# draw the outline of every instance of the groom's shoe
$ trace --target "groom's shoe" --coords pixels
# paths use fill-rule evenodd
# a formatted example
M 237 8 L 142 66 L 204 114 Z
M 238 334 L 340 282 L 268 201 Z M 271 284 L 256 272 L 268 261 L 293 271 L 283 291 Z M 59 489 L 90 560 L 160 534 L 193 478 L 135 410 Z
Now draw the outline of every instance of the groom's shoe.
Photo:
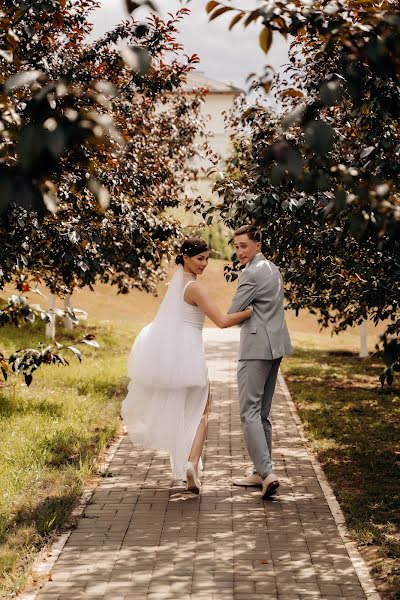
M 262 487 L 262 480 L 261 476 L 257 473 L 253 473 L 241 479 L 237 479 L 233 480 L 233 485 L 238 486 L 249 487 L 251 486 Z
M 279 486 L 279 482 L 277 477 L 274 473 L 270 473 L 262 482 L 262 498 L 264 499 L 270 497 L 275 494 Z

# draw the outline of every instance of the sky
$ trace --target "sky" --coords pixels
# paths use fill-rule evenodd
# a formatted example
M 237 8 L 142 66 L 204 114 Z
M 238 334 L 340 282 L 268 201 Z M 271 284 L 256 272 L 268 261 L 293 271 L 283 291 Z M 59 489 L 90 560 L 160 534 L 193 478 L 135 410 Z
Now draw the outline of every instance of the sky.
M 240 23 L 230 32 L 227 28 L 232 17 L 229 13 L 209 23 L 205 8 L 207 0 L 192 0 L 186 4 L 175 0 L 154 0 L 159 9 L 161 16 L 166 16 L 168 12 L 175 12 L 184 5 L 192 11 L 181 23 L 179 40 L 183 45 L 187 54 L 198 54 L 201 61 L 197 68 L 211 78 L 233 84 L 247 90 L 246 78 L 251 72 L 261 73 L 265 64 L 270 64 L 278 71 L 287 61 L 287 45 L 283 37 L 276 33 L 270 52 L 266 56 L 258 45 L 258 37 L 261 26 L 260 21 L 244 30 Z M 113 27 L 122 19 L 128 17 L 122 0 L 101 0 L 101 7 L 92 14 L 94 26 L 93 36 L 97 37 Z M 257 5 L 257 0 L 237 0 L 234 5 L 248 8 Z M 136 18 L 145 18 L 146 12 L 143 8 L 135 13 Z

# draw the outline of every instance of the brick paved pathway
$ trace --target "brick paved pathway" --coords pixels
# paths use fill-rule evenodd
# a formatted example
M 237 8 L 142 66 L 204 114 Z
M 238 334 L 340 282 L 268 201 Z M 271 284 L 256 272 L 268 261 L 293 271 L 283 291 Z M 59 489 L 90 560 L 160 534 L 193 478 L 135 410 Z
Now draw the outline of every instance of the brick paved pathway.
M 102 480 L 52 570 L 52 581 L 47 582 L 38 595 L 38 600 L 90 600 L 256 600 L 330 600 L 366 598 L 350 560 L 301 439 L 282 389 L 277 389 L 273 410 L 275 471 L 282 481 L 277 499 L 262 502 L 259 490 L 232 487 L 231 478 L 242 474 L 249 465 L 240 430 L 236 382 L 237 332 L 205 330 L 212 388 L 210 425 L 206 451 L 202 493 L 200 497 L 187 494 L 181 484 L 170 480 L 168 460 L 162 455 L 134 450 L 128 438 L 124 438 L 110 465 L 110 476 Z

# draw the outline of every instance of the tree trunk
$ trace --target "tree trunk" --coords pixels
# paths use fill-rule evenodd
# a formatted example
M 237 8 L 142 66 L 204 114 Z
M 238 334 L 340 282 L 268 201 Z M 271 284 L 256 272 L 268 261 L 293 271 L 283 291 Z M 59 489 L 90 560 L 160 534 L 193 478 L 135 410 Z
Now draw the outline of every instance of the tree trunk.
M 56 300 L 56 295 L 52 294 L 51 293 L 49 300 L 49 311 L 51 315 L 50 320 L 50 322 L 46 324 L 45 336 L 54 340 L 55 336 L 55 315 L 53 311 L 54 311 Z
M 363 320 L 360 326 L 360 347 L 359 356 L 362 357 L 367 357 L 369 356 L 367 339 L 367 320 Z
M 72 330 L 73 328 L 73 322 L 68 317 L 64 317 L 63 322 L 64 327 L 68 330 Z M 71 295 L 67 295 L 64 300 L 64 310 L 67 310 L 68 308 L 72 308 Z

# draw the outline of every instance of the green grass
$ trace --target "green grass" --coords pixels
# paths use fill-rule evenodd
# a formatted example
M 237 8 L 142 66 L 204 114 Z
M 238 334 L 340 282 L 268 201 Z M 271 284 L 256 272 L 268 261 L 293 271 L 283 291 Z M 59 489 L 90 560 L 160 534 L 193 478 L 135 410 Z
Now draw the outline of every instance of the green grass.
M 58 531 L 68 524 L 71 511 L 81 491 L 94 473 L 93 461 L 118 431 L 120 402 L 125 392 L 126 358 L 136 331 L 128 322 L 148 322 L 153 317 L 160 300 L 147 295 L 134 292 L 127 297 L 117 296 L 104 285 L 95 295 L 84 292 L 75 301 L 98 319 L 124 318 L 126 322 L 100 323 L 71 333 L 60 330 L 59 341 L 78 339 L 83 333 L 95 333 L 102 349 L 83 348 L 84 357 L 81 365 L 71 354 L 69 367 L 43 367 L 35 375 L 31 387 L 19 386 L 14 397 L 11 389 L 0 391 L 0 574 L 0 597 L 9 597 L 12 593 L 24 588 L 29 580 L 29 566 L 40 548 Z M 400 577 L 398 568 L 400 528 L 398 517 L 399 495 L 397 457 L 398 453 L 399 390 L 386 393 L 380 392 L 378 378 L 382 364 L 358 359 L 351 351 L 358 346 L 358 331 L 332 338 L 320 333 L 314 318 L 304 313 L 298 319 L 288 314 L 289 327 L 298 350 L 284 361 L 283 370 L 307 431 L 310 443 L 320 460 L 340 502 L 353 538 L 360 544 L 385 597 L 394 600 Z M 19 347 L 32 346 L 43 340 L 43 323 L 32 327 L 0 329 L 0 349 L 10 352 Z M 227 305 L 233 292 L 222 276 L 223 261 L 210 261 L 205 283 L 221 307 Z M 340 347 L 347 351 L 334 353 Z
M 399 388 L 380 390 L 378 377 L 382 366 L 372 359 L 360 359 L 355 353 L 316 349 L 312 343 L 307 344 L 303 339 L 301 346 L 283 362 L 283 370 L 287 383 L 300 414 L 313 450 L 321 463 L 345 515 L 352 538 L 362 546 L 361 550 L 370 566 L 384 598 L 399 599 L 400 579 L 399 559 L 400 555 L 400 528 L 399 441 L 400 401 Z
M 127 353 L 134 337 L 133 327 L 101 324 L 84 328 L 85 333 L 94 333 L 101 346 L 98 350 L 86 346 L 82 348 L 84 355 L 81 365 L 73 355 L 65 355 L 71 363 L 69 367 L 45 366 L 35 373 L 31 387 L 18 384 L 14 395 L 12 388 L 0 388 L 0 490 L 0 597 L 7 597 L 25 587 L 29 580 L 29 566 L 40 548 L 58 531 L 68 523 L 69 516 L 83 488 L 94 472 L 94 461 L 118 431 L 120 402 L 125 390 L 125 378 Z M 39 324 L 21 329 L 6 327 L 0 329 L 0 348 L 9 353 L 18 347 L 33 346 L 44 339 L 43 324 Z M 59 331 L 58 340 L 71 342 L 83 334 L 80 328 L 73 332 Z

